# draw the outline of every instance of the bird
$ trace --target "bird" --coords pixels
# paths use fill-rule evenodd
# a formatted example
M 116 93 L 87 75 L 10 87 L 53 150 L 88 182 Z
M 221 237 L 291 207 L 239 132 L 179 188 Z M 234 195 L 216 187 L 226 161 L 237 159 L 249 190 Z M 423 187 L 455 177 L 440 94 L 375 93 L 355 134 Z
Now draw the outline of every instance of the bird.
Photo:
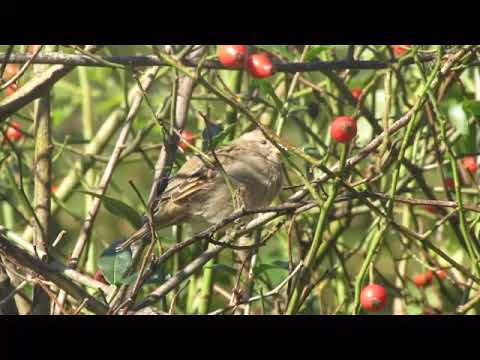
M 152 218 L 156 230 L 185 223 L 191 224 L 196 233 L 218 223 L 239 208 L 254 209 L 268 206 L 280 192 L 282 188 L 282 160 L 281 151 L 267 139 L 262 130 L 258 129 L 245 133 L 229 144 L 217 148 L 214 152 L 215 161 L 208 163 L 199 156 L 193 156 L 188 159 L 170 181 L 165 190 L 156 203 Z M 117 251 L 122 251 L 135 242 L 150 238 L 151 231 L 146 220 L 143 225 L 126 240 L 117 247 Z

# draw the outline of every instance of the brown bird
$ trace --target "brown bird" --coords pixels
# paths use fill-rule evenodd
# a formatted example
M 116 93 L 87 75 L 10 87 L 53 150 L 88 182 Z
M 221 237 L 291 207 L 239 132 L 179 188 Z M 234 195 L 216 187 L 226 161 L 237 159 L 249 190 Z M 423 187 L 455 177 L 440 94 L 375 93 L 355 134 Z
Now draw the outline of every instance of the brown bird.
M 154 212 L 153 219 L 156 229 L 160 229 L 177 224 L 190 223 L 195 232 L 200 231 L 219 222 L 240 207 L 252 209 L 268 206 L 281 190 L 282 184 L 282 166 L 281 153 L 264 135 L 259 128 L 243 135 L 230 144 L 219 148 L 214 151 L 220 165 L 214 162 L 214 166 L 208 165 L 198 156 L 190 157 L 170 182 L 158 202 Z M 122 250 L 135 242 L 150 237 L 149 225 L 145 223 L 142 227 L 130 236 L 131 237 L 116 248 Z

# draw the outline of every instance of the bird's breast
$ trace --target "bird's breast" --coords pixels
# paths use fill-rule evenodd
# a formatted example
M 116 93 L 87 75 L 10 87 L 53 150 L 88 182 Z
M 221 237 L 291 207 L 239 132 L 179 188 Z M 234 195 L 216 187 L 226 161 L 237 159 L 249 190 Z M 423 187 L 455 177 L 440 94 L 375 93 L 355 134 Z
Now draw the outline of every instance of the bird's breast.
M 246 196 L 246 205 L 251 208 L 258 207 L 262 207 L 268 205 L 278 193 L 281 188 L 282 179 L 281 166 L 275 163 L 254 157 L 250 158 L 245 158 L 233 164 L 226 170 L 228 175 L 239 185 L 245 188 Z

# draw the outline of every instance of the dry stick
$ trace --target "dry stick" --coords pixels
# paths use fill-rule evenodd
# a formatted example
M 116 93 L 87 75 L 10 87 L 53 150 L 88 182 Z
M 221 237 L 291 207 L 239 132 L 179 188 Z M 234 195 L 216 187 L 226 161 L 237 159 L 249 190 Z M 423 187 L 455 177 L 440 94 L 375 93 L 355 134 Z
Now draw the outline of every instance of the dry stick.
M 98 186 L 99 194 L 103 195 L 108 187 L 122 151 L 125 147 L 126 141 L 130 132 L 131 126 L 139 109 L 143 99 L 142 90 L 137 89 L 137 93 L 134 97 L 128 114 L 125 120 L 125 124 L 118 138 L 114 149 Z M 89 211 L 81 230 L 80 234 L 72 252 L 71 258 L 69 260 L 69 266 L 74 269 L 78 267 L 80 257 L 84 250 L 91 233 L 92 227 L 101 204 L 101 198 L 95 197 L 92 201 Z M 150 87 L 159 69 L 157 68 L 150 68 L 143 76 L 141 82 L 142 88 L 146 90 Z M 59 293 L 59 301 L 62 305 L 65 300 L 65 293 Z
M 18 315 L 18 312 L 14 302 L 10 300 L 22 289 L 28 284 L 28 281 L 24 280 L 18 285 L 18 286 L 11 290 L 9 294 L 5 296 L 0 299 L 0 315 Z M 13 310 L 5 310 L 3 309 L 7 306 L 5 304 L 12 307 L 10 308 Z
M 55 240 L 53 241 L 52 246 L 52 247 L 56 247 L 64 237 L 66 233 L 66 231 L 65 230 L 61 230 L 59 234 L 57 236 Z
M 42 96 L 45 90 L 49 88 L 59 80 L 68 74 L 74 67 L 70 65 L 55 65 L 50 67 L 45 71 L 32 79 L 19 88 L 15 93 L 1 101 L 0 102 L 0 123 L 6 119 L 9 116 L 34 100 Z M 86 51 L 93 52 L 97 51 L 101 47 L 94 45 L 87 45 L 85 48 Z M 26 55 L 27 57 L 24 62 L 28 61 L 33 55 Z
M 13 77 L 0 86 L 0 91 L 5 89 L 17 81 L 25 72 L 32 62 L 43 48 L 43 45 L 40 45 L 36 50 L 31 59 L 24 64 Z
M 73 282 L 58 273 L 49 265 L 30 255 L 7 240 L 3 234 L 0 234 L 0 250 L 6 257 L 40 275 L 47 280 L 54 283 L 57 286 L 65 291 L 79 302 L 88 297 L 89 301 L 86 305 L 87 309 L 97 314 L 106 314 L 108 308 L 106 305 L 99 302 L 79 286 Z
M 250 251 L 248 259 L 249 259 L 249 267 L 247 277 L 247 285 L 245 291 L 245 296 L 250 298 L 253 290 L 254 282 L 253 280 L 254 276 L 254 271 L 257 261 L 258 253 L 256 248 L 254 251 Z M 255 240 L 256 244 L 260 244 L 261 240 L 259 230 L 255 234 Z M 246 315 L 250 315 L 251 309 L 249 303 L 245 308 L 243 314 Z
M 165 144 L 161 149 L 155 167 L 154 177 L 148 200 L 149 211 L 152 215 L 157 201 L 167 186 L 172 165 L 175 159 L 179 139 L 175 131 L 181 131 L 185 126 L 187 118 L 190 101 L 195 84 L 194 80 L 186 76 L 179 77 L 179 84 L 175 99 L 174 108 L 173 130 L 170 134 L 166 134 Z M 139 290 L 143 271 L 139 275 L 132 291 L 128 296 L 129 300 L 128 305 L 133 304 L 135 298 Z M 200 46 L 187 57 L 189 59 L 199 59 L 204 53 L 206 49 L 204 46 Z M 143 252 L 143 244 L 141 244 L 138 250 L 140 253 Z M 126 291 L 126 287 L 124 287 L 122 293 Z M 123 294 L 118 297 L 119 301 Z
M 105 192 L 109 184 L 121 153 L 124 150 L 126 141 L 130 132 L 131 126 L 137 114 L 143 99 L 142 91 L 138 89 L 138 95 L 134 99 L 130 107 L 130 110 L 125 120 L 125 124 L 118 138 L 114 149 L 111 155 L 109 162 L 106 167 L 98 187 L 98 194 L 103 195 Z M 71 256 L 70 263 L 71 267 L 76 267 L 81 254 L 91 233 L 92 227 L 101 204 L 101 200 L 98 196 L 92 202 L 89 212 L 89 216 L 85 220 L 80 234 Z M 159 68 L 150 68 L 144 75 L 141 82 L 143 89 L 148 89 L 152 83 Z
M 464 314 L 466 313 L 477 304 L 480 300 L 480 292 L 479 292 L 474 296 L 466 303 L 460 306 L 456 309 L 456 313 L 459 314 Z
M 78 185 L 86 171 L 92 167 L 95 160 L 94 155 L 101 153 L 114 134 L 121 124 L 124 118 L 124 109 L 117 109 L 112 112 L 102 124 L 100 128 L 97 132 L 93 140 L 89 143 L 85 152 L 86 156 L 75 163 L 72 167 L 61 183 L 54 197 L 60 201 L 66 201 L 71 195 L 73 191 Z M 27 226 L 22 236 L 27 240 L 32 239 L 33 235 L 32 229 L 28 226 Z M 56 201 L 52 203 L 51 210 L 52 215 L 58 211 L 59 207 L 59 203 Z M 136 90 L 136 86 L 129 92 L 129 99 L 132 98 Z
M 71 169 L 62 181 L 55 195 L 59 202 L 65 201 L 72 195 L 73 191 L 79 184 L 85 173 L 94 165 L 95 161 L 94 155 L 102 152 L 114 134 L 122 124 L 125 112 L 124 109 L 115 109 L 102 124 L 100 128 L 97 132 L 93 140 L 89 143 L 85 152 L 86 156 L 73 164 Z M 27 227 L 24 232 L 23 237 L 29 241 L 32 237 L 32 232 L 30 227 Z M 58 202 L 53 202 L 51 210 L 52 215 L 56 213 L 60 208 Z M 129 99 L 131 99 L 135 93 L 136 85 L 130 92 Z
M 28 283 L 26 281 L 22 281 L 19 285 L 15 287 L 11 282 L 9 277 L 1 261 L 0 262 L 0 315 L 18 315 L 18 307 L 15 302 L 13 298 L 16 293 Z
M 89 56 L 76 54 L 48 53 L 37 57 L 32 63 L 39 64 L 62 64 L 69 67 L 76 66 L 109 67 L 114 67 L 119 64 L 130 66 L 171 66 L 170 64 L 154 55 L 124 56 L 98 56 L 95 58 Z M 414 64 L 413 58 L 407 58 L 399 64 L 398 59 L 391 59 L 387 61 L 363 60 L 354 60 L 350 59 L 331 61 L 321 61 L 317 60 L 308 62 L 287 63 L 274 61 L 275 71 L 290 73 L 329 70 L 362 69 L 385 69 L 396 63 L 402 66 Z M 24 63 L 32 59 L 32 55 L 28 54 L 19 53 L 15 54 L 11 54 L 8 59 L 8 63 Z M 214 59 L 213 61 L 205 61 L 203 66 L 205 69 L 232 70 L 231 68 L 227 68 Z M 192 60 L 190 56 L 182 60 L 182 65 L 194 68 L 198 66 L 198 61 Z M 425 55 L 421 57 L 421 61 L 425 62 L 429 62 L 433 60 L 435 56 L 429 55 Z M 5 53 L 0 53 L 0 62 L 5 60 L 7 56 Z
M 154 180 L 152 184 L 150 194 L 148 199 L 148 203 L 151 208 L 154 203 L 154 201 L 162 194 L 168 183 L 168 178 L 176 153 L 179 140 L 174 131 L 172 134 L 168 134 L 165 142 L 165 146 L 161 149 L 155 168 Z M 179 84 L 175 106 L 175 112 L 174 127 L 177 131 L 181 131 L 185 127 L 190 101 L 195 83 L 194 80 L 186 76 L 181 76 L 179 80 Z M 191 57 L 197 58 L 203 55 L 205 48 L 202 47 L 191 54 Z
M 21 292 L 15 292 L 13 295 L 14 299 L 12 299 L 11 303 L 12 307 L 17 309 L 19 315 L 25 315 L 30 314 L 31 306 L 31 299 Z M 24 280 L 11 266 L 6 266 L 6 262 L 7 260 L 4 256 L 0 256 L 0 259 L 5 266 L 4 269 L 9 278 L 12 287 L 17 287 L 21 285 Z M 15 311 L 11 311 L 12 315 Z
M 78 68 L 79 81 L 82 97 L 81 103 L 82 133 L 84 139 L 92 139 L 94 133 L 93 124 L 94 118 L 92 100 L 92 90 L 89 79 L 88 73 L 86 68 Z M 95 266 L 96 260 L 95 245 L 92 241 L 86 251 L 84 270 L 93 273 L 97 270 Z M 84 187 L 90 189 L 95 186 L 95 180 L 96 172 L 93 168 L 86 172 L 84 179 Z M 88 216 L 88 211 L 91 207 L 92 197 L 86 195 L 84 199 L 84 207 L 83 212 L 84 216 Z M 88 144 L 85 144 L 82 149 L 87 149 Z
M 85 68 L 80 68 L 78 71 L 82 96 L 82 128 L 83 138 L 88 139 L 92 139 L 93 135 L 93 127 L 92 129 L 93 116 L 90 87 L 88 83 L 88 76 Z M 85 174 L 84 180 L 87 187 L 94 187 L 94 174 L 92 169 L 89 169 Z M 88 212 L 91 206 L 92 199 L 86 196 L 84 206 L 85 216 L 88 216 Z M 58 296 L 57 301 L 60 305 L 60 307 L 63 307 L 66 295 L 65 292 L 61 291 Z M 86 256 L 88 257 L 86 269 L 89 269 L 88 262 L 91 256 L 91 252 Z M 85 144 L 84 151 L 88 149 L 89 144 Z M 58 313 L 59 307 L 55 308 L 55 313 Z M 93 244 L 90 249 L 94 248 Z
M 181 292 L 185 289 L 189 282 L 187 281 L 175 294 L 171 302 L 168 314 L 171 315 L 173 314 L 173 311 L 175 307 L 176 301 Z
M 68 267 L 60 262 L 59 263 L 58 257 L 54 250 L 56 249 L 50 249 L 50 254 L 52 258 L 49 263 L 50 267 L 62 275 L 82 285 L 95 289 L 99 289 L 108 295 L 113 291 L 113 287 L 97 281 L 86 275 Z M 0 226 L 0 233 L 2 233 L 10 240 L 33 256 L 37 255 L 42 258 L 46 254 L 40 251 L 35 251 L 33 244 L 16 234 Z
M 72 315 L 78 315 L 85 306 L 87 304 L 88 300 L 86 297 L 77 308 Z
M 42 260 L 48 261 L 48 237 L 50 218 L 51 186 L 51 177 L 52 171 L 51 154 L 52 150 L 50 106 L 50 93 L 51 87 L 47 87 L 40 98 L 35 101 L 35 151 L 33 168 L 34 190 L 34 209 L 38 219 L 39 223 L 34 222 L 34 243 L 37 249 L 46 253 L 47 258 Z M 32 305 L 32 314 L 40 314 L 45 315 L 50 313 L 50 296 L 40 287 L 35 284 Z M 35 65 L 34 68 L 35 75 L 39 75 L 46 70 L 47 65 Z
M 0 77 L 2 80 L 4 76 L 4 72 L 8 63 L 13 50 L 15 46 L 16 45 L 8 45 L 6 52 L 7 53 L 2 54 L 3 56 L 3 60 L 1 61 L 0 70 Z

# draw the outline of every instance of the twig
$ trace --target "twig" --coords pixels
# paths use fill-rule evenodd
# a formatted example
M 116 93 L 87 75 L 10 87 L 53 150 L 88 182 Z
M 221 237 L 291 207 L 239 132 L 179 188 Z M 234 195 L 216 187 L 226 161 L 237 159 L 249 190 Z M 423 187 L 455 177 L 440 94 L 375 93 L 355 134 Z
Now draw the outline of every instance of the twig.
M 28 254 L 8 241 L 3 234 L 0 234 L 0 251 L 5 254 L 8 258 L 11 258 L 21 265 L 35 272 L 65 291 L 79 301 L 88 298 L 89 300 L 86 306 L 87 309 L 97 314 L 106 314 L 108 307 L 98 301 L 84 290 L 70 280 L 59 274 L 47 264 L 36 258 Z
M 225 312 L 235 307 L 236 306 L 244 304 L 248 304 L 252 302 L 260 300 L 266 297 L 270 297 L 278 294 L 281 289 L 290 281 L 301 268 L 304 265 L 301 261 L 290 274 L 284 279 L 273 289 L 269 291 L 261 296 L 253 296 L 246 300 L 242 300 L 235 305 L 228 306 L 228 307 L 211 312 L 207 315 L 217 315 Z
M 135 67 L 150 66 L 171 66 L 168 62 L 164 61 L 153 55 L 121 56 L 98 56 L 95 58 L 85 55 L 76 54 L 48 53 L 37 57 L 31 63 L 38 64 L 61 64 L 67 66 L 115 67 L 118 65 L 123 65 Z M 308 72 L 326 70 L 341 70 L 350 69 L 365 70 L 369 69 L 374 70 L 389 68 L 393 64 L 397 64 L 399 60 L 393 59 L 386 61 L 362 60 L 344 59 L 346 60 L 326 61 L 294 62 L 290 63 L 280 62 L 274 62 L 276 72 L 294 73 L 299 72 Z M 28 54 L 16 53 L 9 56 L 8 63 L 24 63 L 32 59 L 33 55 Z M 217 61 L 207 61 L 202 65 L 206 69 L 212 69 L 233 70 L 224 66 Z M 182 60 L 182 65 L 194 68 L 198 66 L 198 62 L 187 58 Z M 424 62 L 429 62 L 434 59 L 434 55 L 425 55 L 420 58 Z M 413 59 L 408 59 L 400 64 L 403 66 L 410 65 L 414 63 Z M 0 61 L 4 61 L 7 57 L 5 53 L 0 53 Z

